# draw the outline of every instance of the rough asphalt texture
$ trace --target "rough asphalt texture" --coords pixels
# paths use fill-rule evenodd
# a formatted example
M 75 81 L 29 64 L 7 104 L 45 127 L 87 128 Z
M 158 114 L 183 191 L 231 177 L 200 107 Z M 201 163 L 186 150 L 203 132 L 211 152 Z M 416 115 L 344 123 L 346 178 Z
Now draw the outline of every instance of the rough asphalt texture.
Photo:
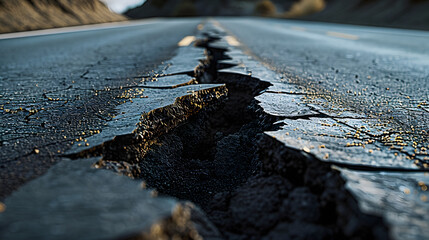
M 201 239 L 201 233 L 205 238 L 220 239 L 220 233 L 199 208 L 190 202 L 183 202 L 170 197 L 158 197 L 159 193 L 153 189 L 147 189 L 147 184 L 141 180 L 134 180 L 111 171 L 96 169 L 93 164 L 101 158 L 78 159 L 72 160 L 62 157 L 60 162 L 49 169 L 46 173 L 21 187 L 0 204 L 0 239 L 26 239 L 30 238 L 51 239 L 148 239 L 183 238 Z M 214 108 L 226 95 L 226 87 L 221 84 L 198 84 L 188 75 L 198 64 L 204 50 L 190 46 L 174 49 L 174 57 L 154 68 L 149 77 L 141 78 L 136 85 L 124 86 L 114 96 L 122 103 L 114 108 L 115 117 L 103 124 L 101 132 L 85 136 L 84 140 L 77 141 L 67 152 L 68 156 L 72 153 L 80 153 L 103 146 L 111 151 L 116 147 L 114 152 L 118 157 L 128 146 L 119 146 L 122 140 L 137 137 L 141 134 L 145 134 L 145 141 L 150 143 L 150 136 L 157 137 L 156 133 L 161 134 L 174 128 L 205 107 Z M 189 72 L 168 76 L 163 76 L 168 72 L 176 74 L 178 69 L 187 69 Z M 98 152 L 106 160 L 112 157 Z M 139 147 L 138 152 L 145 149 Z M 115 144 L 106 144 L 111 141 Z
M 79 140 L 102 130 L 103 124 L 114 116 L 113 108 L 124 101 L 120 87 L 133 85 L 154 70 L 157 65 L 173 56 L 177 44 L 183 37 L 194 33 L 199 20 L 161 21 L 155 22 L 145 22 L 138 26 L 124 27 L 109 29 L 5 40 L 0 40 L 0 87 L 1 91 L 0 102 L 0 134 L 0 176 L 0 195 L 2 199 L 23 183 L 42 174 L 54 163 L 58 160 L 58 155 L 63 153 Z
M 243 49 L 263 63 L 263 67 L 249 59 L 242 57 L 234 51 L 233 57 L 241 63 L 234 71 L 251 73 L 274 84 L 271 88 L 256 98 L 267 113 L 284 118 L 280 131 L 265 132 L 288 147 L 314 156 L 321 160 L 346 168 L 341 171 L 348 188 L 358 200 L 363 211 L 383 216 L 388 223 L 391 237 L 398 239 L 418 239 L 427 237 L 428 208 L 427 175 L 429 163 L 428 146 L 428 81 L 427 60 L 425 45 L 428 34 L 426 32 L 350 26 L 254 19 L 219 19 L 218 25 L 224 28 L 244 43 Z M 270 167 L 281 171 L 287 168 L 288 161 L 278 161 Z M 267 70 L 260 72 L 265 66 L 278 74 L 268 74 Z M 261 50 L 260 44 L 270 45 L 269 49 Z M 251 32 L 258 32 L 258 38 L 252 37 Z M 402 218 L 394 217 L 400 213 Z M 267 28 L 267 23 L 273 27 Z
M 295 81 L 321 94 L 328 92 L 334 93 L 336 98 L 345 99 L 346 104 L 367 114 L 374 114 L 387 119 L 393 117 L 393 121 L 405 130 L 416 129 L 416 134 L 428 139 L 429 111 L 428 107 L 429 85 L 429 44 L 427 40 L 429 34 L 426 32 L 364 27 L 330 24 L 258 19 L 223 19 L 218 21 L 233 33 L 241 41 L 260 59 Z
M 416 93 L 409 85 L 411 80 L 404 75 L 403 84 L 385 85 L 389 77 L 380 75 L 381 70 L 365 64 L 372 55 L 367 51 L 352 52 L 363 45 L 375 52 L 372 63 L 390 73 L 391 65 L 381 65 L 376 59 L 387 59 L 392 62 L 411 58 L 404 50 L 414 48 L 409 46 L 384 47 L 374 46 L 376 39 L 361 43 L 362 35 L 340 26 L 320 26 L 313 32 L 295 22 L 247 19 L 247 21 L 227 19 L 210 20 L 197 37 L 236 35 L 244 45 L 241 49 L 236 47 L 230 36 L 208 44 L 199 40 L 197 45 L 206 48 L 206 57 L 193 73 L 197 81 L 204 83 L 225 83 L 229 96 L 223 104 L 219 104 L 226 92 L 225 85 L 195 85 L 195 80 L 187 81 L 185 76 L 191 72 L 165 77 L 143 70 L 138 75 L 150 74 L 156 82 L 147 84 L 147 95 L 120 90 L 143 79 L 128 77 L 130 82 L 119 82 L 120 78 L 105 78 L 100 81 L 119 83 L 108 89 L 98 85 L 80 99 L 73 94 L 77 87 L 42 93 L 36 99 L 63 104 L 58 107 L 31 109 L 11 109 L 12 103 L 2 110 L 11 122 L 21 114 L 27 122 L 41 121 L 52 129 L 47 135 L 54 144 L 59 131 L 68 128 L 48 120 L 55 116 L 59 119 L 70 119 L 70 115 L 52 114 L 58 111 L 72 111 L 66 106 L 71 102 L 91 113 L 92 108 L 109 110 L 108 114 L 95 117 L 99 122 L 82 121 L 65 133 L 79 131 L 74 137 L 72 152 L 82 149 L 88 149 L 82 156 L 103 156 L 95 166 L 107 168 L 131 177 L 146 180 L 142 185 L 158 189 L 153 194 L 167 195 L 193 201 L 202 207 L 207 215 L 192 207 L 184 207 L 174 211 L 170 216 L 153 212 L 141 214 L 155 214 L 140 237 L 134 237 L 130 230 L 123 230 L 134 239 L 147 239 L 173 235 L 198 239 L 201 233 L 203 237 L 239 239 L 307 239 L 316 236 L 320 239 L 386 239 L 388 230 L 391 237 L 398 239 L 419 239 L 426 236 L 427 184 L 426 122 L 427 108 L 425 87 Z M 93 140 L 110 133 L 130 116 L 127 112 L 134 107 L 151 101 L 136 100 L 150 96 L 157 93 L 161 108 L 142 115 L 134 134 L 121 135 L 98 148 L 91 148 Z M 19 211 L 32 194 L 33 186 L 39 185 L 38 189 L 67 186 L 48 179 L 62 168 L 54 167 L 49 173 L 27 185 L 6 200 L 12 211 Z M 82 191 L 91 204 L 90 209 L 102 212 L 91 193 L 92 171 L 69 162 L 82 181 L 82 187 L 68 186 L 78 197 Z M 159 73 L 175 73 L 189 70 L 188 61 L 180 61 L 179 56 L 195 60 L 198 53 L 190 48 L 180 48 L 173 61 L 156 68 Z M 53 209 L 59 204 L 77 207 L 86 200 L 63 201 L 61 197 L 44 200 L 44 195 L 38 195 L 39 208 Z M 99 65 L 90 66 L 79 76 L 80 84 L 100 80 L 102 60 Z M 424 84 L 425 62 L 414 61 L 405 63 L 403 67 L 414 69 Z M 45 148 L 28 144 L 22 146 L 31 153 L 24 158 L 42 159 Z M 8 234 L 23 226 L 24 237 L 31 232 L 21 224 L 19 215 L 7 228 Z M 59 153 L 70 148 L 69 137 L 61 134 L 64 143 L 53 145 L 61 148 Z M 170 93 L 179 94 L 173 106 L 162 107 L 162 102 L 174 101 Z M 302 49 L 311 50 L 315 55 L 329 63 L 310 58 Z M 314 46 L 314 40 L 325 44 L 319 54 Z M 45 214 L 36 210 L 23 213 L 33 217 Z M 109 214 L 101 214 L 96 226 L 103 227 L 102 223 Z M 122 180 L 117 176 L 111 178 L 113 186 L 120 185 Z M 259 47 L 268 43 L 274 50 L 259 51 Z M 199 21 L 186 22 L 191 31 Z M 261 62 L 243 54 L 242 50 L 246 50 Z M 10 224 L 3 214 L 1 227 Z M 421 60 L 424 56 L 416 52 L 410 55 Z M 141 197 L 151 203 L 145 189 Z M 116 211 L 118 215 L 130 220 L 122 211 Z M 221 69 L 231 63 L 236 63 L 236 67 Z M 359 74 L 349 70 L 357 65 Z M 249 31 L 261 37 L 250 38 Z M 159 99 L 166 86 L 165 99 Z M 92 95 L 100 97 L 95 101 L 90 101 Z M 0 147 L 10 147 L 8 140 Z M 128 187 L 136 186 L 136 181 L 131 181 Z M 110 101 L 107 105 L 101 105 L 101 100 Z M 162 85 L 163 90 L 149 88 Z M 155 207 L 163 209 L 161 200 Z M 57 229 L 46 223 L 46 229 Z M 64 226 L 74 226 L 65 220 Z M 424 33 L 414 32 L 418 38 Z M 49 145 L 45 151 L 53 153 Z M 103 190 L 108 197 L 111 190 Z M 394 218 L 395 214 L 401 214 L 402 218 Z M 180 26 L 160 21 L 165 25 Z M 366 81 L 359 78 L 366 74 Z M 113 76 L 116 70 L 108 70 Z M 331 164 L 341 166 L 332 169 Z M 371 29 L 360 29 L 365 33 Z M 180 84 L 170 88 L 172 83 Z M 271 23 L 271 28 L 263 27 Z
M 390 145 L 398 145 L 401 151 L 408 155 L 408 160 L 417 160 L 416 165 L 425 168 L 429 167 L 428 145 L 429 107 L 428 108 L 429 95 L 428 44 L 426 40 L 428 36 L 427 32 L 324 24 L 318 23 L 287 22 L 272 20 L 251 19 L 247 21 L 223 19 L 219 22 L 237 36 L 258 59 L 268 64 L 270 68 L 283 75 L 285 80 L 291 83 L 295 83 L 307 92 L 317 96 L 326 96 L 324 102 L 314 104 L 325 106 L 325 110 L 332 108 L 353 109 L 361 114 L 358 118 L 374 119 L 379 122 L 361 131 L 373 136 L 384 137 L 387 142 L 392 137 Z M 254 38 L 254 34 L 264 37 Z M 403 140 L 407 143 L 395 144 Z M 258 46 L 270 46 L 263 49 Z M 342 118 L 347 115 L 337 115 Z M 355 125 L 351 121 L 348 125 Z M 265 26 L 272 25 L 271 29 Z

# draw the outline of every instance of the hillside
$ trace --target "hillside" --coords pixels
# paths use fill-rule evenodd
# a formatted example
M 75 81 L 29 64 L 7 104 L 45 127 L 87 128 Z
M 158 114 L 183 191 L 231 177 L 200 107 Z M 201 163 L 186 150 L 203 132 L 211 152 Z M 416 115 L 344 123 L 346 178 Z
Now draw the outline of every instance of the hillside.
M 125 15 L 131 18 L 163 17 L 188 16 L 245 16 L 254 15 L 255 6 L 260 0 L 220 0 L 216 1 L 204 0 L 147 0 L 144 4 L 136 8 L 130 10 L 125 13 Z M 272 0 L 278 12 L 282 12 L 290 8 L 292 4 L 296 0 Z
M 120 15 L 113 13 L 102 3 L 97 0 L 0 0 L 0 33 L 12 32 L 69 26 L 87 24 L 99 23 L 125 20 L 126 18 Z
M 429 30 L 429 0 L 323 0 L 271 0 L 276 9 L 274 14 L 269 15 L 273 17 L 288 18 L 295 18 L 305 20 L 321 21 L 342 23 L 394 27 Z M 186 16 L 244 16 L 255 15 L 255 11 L 256 5 L 262 0 L 220 0 L 216 1 L 204 0 L 147 0 L 144 4 L 128 11 L 124 14 L 131 18 L 163 17 Z
M 304 18 L 304 19 L 322 21 L 356 24 L 406 28 L 429 30 L 429 0 L 346 0 L 325 0 L 326 4 L 326 8 L 320 12 Z

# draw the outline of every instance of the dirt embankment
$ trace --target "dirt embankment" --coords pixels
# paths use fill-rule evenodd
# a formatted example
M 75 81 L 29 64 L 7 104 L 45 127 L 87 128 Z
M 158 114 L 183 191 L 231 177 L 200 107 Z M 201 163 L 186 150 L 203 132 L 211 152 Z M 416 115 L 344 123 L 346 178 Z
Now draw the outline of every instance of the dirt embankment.
M 124 14 L 131 18 L 166 17 L 199 16 L 251 16 L 255 15 L 280 18 L 292 18 L 304 20 L 320 21 L 351 24 L 379 26 L 429 30 L 429 0 L 330 0 L 221 0 L 217 1 L 201 0 L 147 0 L 145 3 L 138 7 L 129 10 Z
M 146 0 L 141 6 L 131 9 L 124 13 L 127 16 L 131 18 L 165 17 L 175 17 L 198 16 L 246 16 L 259 15 L 256 8 L 257 4 L 261 2 L 261 0 L 220 0 L 216 1 L 204 0 Z M 270 0 L 270 5 L 274 6 L 273 12 L 283 12 L 290 8 L 296 0 Z
M 97 0 L 10 0 L 0 0 L 0 33 L 33 30 L 60 27 L 88 24 L 100 23 L 126 20 L 125 17 L 111 12 L 105 5 Z
M 429 30 L 429 0 L 354 0 L 325 0 L 326 6 L 324 10 L 318 13 L 303 18 L 305 19 L 310 20 L 333 22 L 352 24 L 367 25 L 418 29 Z

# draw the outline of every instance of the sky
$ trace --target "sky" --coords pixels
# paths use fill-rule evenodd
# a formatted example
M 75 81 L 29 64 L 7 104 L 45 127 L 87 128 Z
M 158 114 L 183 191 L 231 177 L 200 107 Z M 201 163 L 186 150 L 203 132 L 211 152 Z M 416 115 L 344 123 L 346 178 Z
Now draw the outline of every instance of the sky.
M 100 0 L 103 2 L 113 11 L 118 13 L 122 13 L 126 11 L 127 9 L 141 5 L 146 0 Z

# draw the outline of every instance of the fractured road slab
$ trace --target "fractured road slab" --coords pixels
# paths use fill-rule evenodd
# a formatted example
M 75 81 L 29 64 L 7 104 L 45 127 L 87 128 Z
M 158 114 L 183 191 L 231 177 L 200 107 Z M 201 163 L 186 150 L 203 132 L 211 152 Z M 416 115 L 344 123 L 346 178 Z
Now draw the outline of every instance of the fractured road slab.
M 236 71 L 247 73 L 251 69 L 251 74 L 273 84 L 274 91 L 266 91 L 257 97 L 265 112 L 286 118 L 276 123 L 282 125 L 280 130 L 265 133 L 289 148 L 300 151 L 304 154 L 311 154 L 319 160 L 343 166 L 343 168 L 335 168 L 341 171 L 349 189 L 355 196 L 364 212 L 380 215 L 384 217 L 390 228 L 390 234 L 393 239 L 420 239 L 427 236 L 428 221 L 424 220 L 429 210 L 429 205 L 426 194 L 422 191 L 428 183 L 426 170 L 428 157 L 427 152 L 412 134 L 405 131 L 392 129 L 389 121 L 380 117 L 368 115 L 339 103 L 330 96 L 329 92 L 318 92 L 305 83 L 300 86 L 296 79 L 290 79 L 288 74 L 267 64 L 263 64 L 264 60 L 253 56 L 244 54 L 243 49 L 230 46 L 232 60 L 240 63 L 239 67 L 235 67 Z M 408 193 L 419 193 L 396 202 L 403 192 Z M 367 170 L 356 171 L 350 170 L 357 166 Z M 309 112 L 315 112 L 317 116 L 308 116 Z M 421 171 L 413 174 L 407 171 Z M 400 219 L 394 218 L 400 215 Z
M 14 193 L 5 201 L 6 211 L 0 214 L 0 238 L 5 240 L 44 239 L 120 239 L 139 236 L 151 236 L 157 227 L 157 236 L 162 235 L 165 227 L 163 221 L 169 219 L 172 223 L 182 227 L 182 231 L 175 234 L 193 234 L 202 237 L 198 234 L 204 233 L 206 238 L 221 239 L 215 227 L 211 225 L 199 208 L 189 203 L 181 202 L 174 198 L 158 197 L 156 191 L 144 188 L 144 182 L 131 179 L 106 170 L 96 169 L 90 167 L 98 158 L 89 158 L 91 159 L 64 160 L 52 167 L 46 174 L 27 184 Z
M 160 20 L 151 21 L 151 24 L 140 24 L 123 27 L 21 38 L 0 40 L 0 80 L 0 170 L 0 199 L 4 198 L 20 185 L 46 172 L 49 167 L 60 160 L 59 156 L 69 149 L 76 139 L 84 138 L 102 131 L 103 125 L 117 115 L 115 107 L 125 101 L 123 97 L 127 86 L 135 86 L 143 81 L 141 76 L 150 76 L 167 71 L 173 73 L 173 65 L 178 64 L 181 72 L 186 64 L 191 72 L 198 63 L 198 59 L 203 57 L 201 49 L 185 49 L 177 48 L 177 44 L 183 37 L 194 33 L 200 19 L 192 20 L 180 20 L 172 22 Z M 187 53 L 186 57 L 179 57 L 171 61 L 179 53 Z M 170 60 L 170 64 L 161 64 Z
M 6 199 L 5 203 L 6 211 L 0 214 L 1 239 L 27 239 L 31 237 L 47 239 L 90 239 L 123 238 L 141 236 L 161 237 L 188 234 L 196 237 L 203 233 L 205 238 L 220 239 L 220 234 L 200 210 L 191 204 L 165 197 L 155 198 L 156 191 L 141 188 L 143 182 L 130 179 L 108 171 L 92 168 L 93 164 L 101 158 L 79 159 L 71 161 L 63 158 L 61 162 L 52 167 L 46 174 L 30 182 Z M 135 137 L 146 132 L 154 131 L 165 125 L 174 128 L 202 109 L 224 98 L 227 92 L 224 84 L 195 84 L 190 76 L 184 75 L 162 76 L 156 75 L 157 81 L 144 82 L 134 86 L 118 87 L 118 89 L 101 89 L 97 94 L 119 90 L 115 98 L 121 103 L 113 109 L 111 118 L 98 130 L 84 132 L 75 139 L 66 139 L 73 142 L 73 147 L 66 153 L 75 154 L 90 149 L 121 136 L 128 135 Z M 170 107 L 176 113 L 164 119 L 163 110 Z M 173 66 L 175 61 L 186 62 L 180 55 L 167 64 Z M 170 231 L 171 224 L 181 227 L 177 233 Z M 195 56 L 188 59 L 196 66 L 198 62 Z M 161 65 L 155 72 L 167 68 Z M 190 51 L 195 54 L 202 51 Z M 176 125 L 167 122 L 172 120 Z

